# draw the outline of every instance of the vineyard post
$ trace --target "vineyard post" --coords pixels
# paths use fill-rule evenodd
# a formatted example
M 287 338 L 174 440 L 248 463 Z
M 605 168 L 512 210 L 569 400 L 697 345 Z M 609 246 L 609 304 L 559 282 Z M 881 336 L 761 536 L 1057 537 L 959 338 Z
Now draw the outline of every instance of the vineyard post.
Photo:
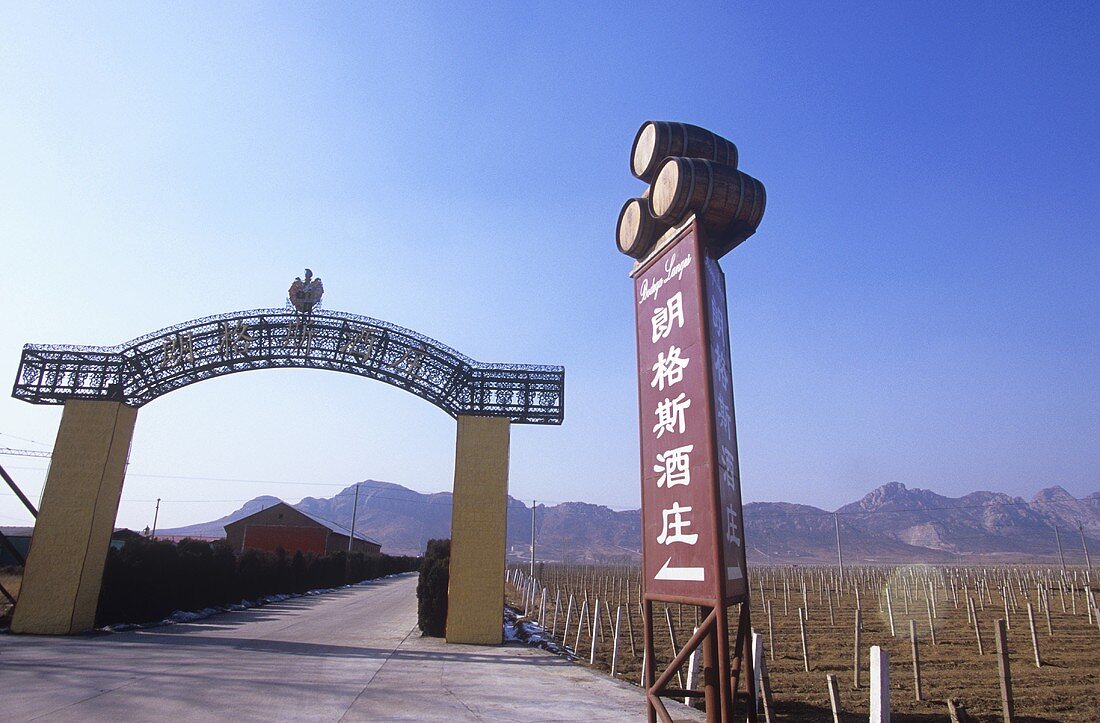
M 936 635 L 934 621 L 932 609 L 930 604 L 926 600 L 926 604 L 928 613 L 931 641 L 934 646 L 937 645 Z
M 886 604 L 888 613 L 891 636 L 896 637 L 895 623 L 891 600 L 890 587 L 885 585 L 886 599 Z
M 697 654 L 701 651 L 697 648 L 689 655 L 687 666 L 687 673 L 685 690 L 694 690 L 697 673 Z M 683 700 L 685 705 L 690 705 L 693 696 L 685 696 Z M 699 629 L 696 626 L 693 633 Z
M 1006 622 L 1002 619 L 997 619 L 995 632 L 998 657 L 1003 723 L 1014 723 L 1014 709 L 1011 686 L 1011 677 L 1009 656 L 1007 644 L 1007 637 Z
M 761 696 L 763 704 L 765 719 L 765 723 L 773 723 L 774 714 L 773 711 L 774 707 L 770 682 L 770 676 L 766 661 L 761 659 L 760 675 L 759 677 L 761 684 Z
M 594 602 L 593 613 L 591 618 L 592 622 L 591 647 L 590 652 L 590 665 L 594 664 L 595 658 L 598 631 L 600 626 L 599 609 L 599 598 L 597 597 Z
M 612 679 L 616 675 L 619 642 L 619 637 L 622 608 L 620 604 L 617 608 L 615 620 L 612 649 L 611 672 Z
M 769 600 L 766 607 L 768 619 L 769 643 L 770 657 L 773 661 L 775 658 L 775 643 L 773 619 L 772 602 Z
M 982 639 L 979 622 L 975 611 L 974 616 L 974 625 L 975 633 L 977 641 L 978 652 L 979 656 L 983 656 L 984 652 Z
M 804 668 L 805 672 L 810 672 L 810 665 L 808 657 L 808 649 L 806 625 L 806 619 L 803 608 L 799 608 L 799 623 L 803 656 L 804 662 Z
M 1027 604 L 1027 609 L 1029 624 L 1033 647 L 1034 656 L 1036 667 L 1041 667 L 1041 662 L 1037 637 L 1033 613 L 1032 605 L 1029 601 Z
M 922 691 L 920 669 L 917 630 L 915 620 L 910 620 L 910 632 L 912 653 L 914 682 L 915 700 L 918 702 L 922 701 Z
M 837 679 L 835 674 L 827 674 L 827 683 L 829 691 L 829 696 L 833 719 L 833 723 L 841 723 L 841 709 Z
M 574 601 L 574 597 L 572 593 L 570 593 L 567 609 L 567 613 L 565 617 L 562 639 L 562 644 L 567 645 L 569 627 Z
M 1058 527 L 1055 524 L 1054 528 L 1055 536 L 1058 549 L 1061 567 L 1063 579 L 1066 575 L 1066 565 Z
M 762 679 L 764 664 L 763 646 L 764 644 L 762 635 L 754 631 L 752 634 L 752 649 L 753 669 L 755 678 L 756 688 L 758 692 L 762 690 L 763 679 Z M 757 708 L 759 711 L 762 696 L 757 694 Z
M 889 657 L 887 652 L 879 646 L 871 646 L 870 655 L 870 723 L 890 723 L 891 708 L 889 674 Z
M 673 655 L 680 650 L 676 637 L 674 628 L 667 603 L 664 611 L 672 649 Z M 681 689 L 685 687 L 682 673 L 680 669 L 677 669 L 676 674 L 678 684 Z
M 535 572 L 534 573 L 535 566 L 535 526 L 536 500 L 532 500 L 532 506 L 531 511 L 532 515 L 531 524 L 531 550 L 530 571 L 530 575 L 533 579 Z
M 1085 536 L 1083 530 L 1083 525 L 1078 520 L 1078 527 L 1086 562 L 1086 568 L 1089 573 L 1091 573 L 1091 562 Z
M 839 524 L 839 516 L 837 512 L 834 512 L 834 518 L 836 537 L 839 571 L 841 584 L 843 583 L 844 571 Z
M 861 627 L 862 621 L 861 609 L 857 607 L 855 613 L 853 659 L 853 689 L 860 689 L 861 660 L 860 647 Z
M 579 646 L 582 632 L 584 631 L 584 621 L 586 618 L 588 610 L 588 603 L 586 598 L 582 604 L 578 617 L 577 626 L 577 631 L 575 643 L 573 647 L 575 652 L 579 652 Z

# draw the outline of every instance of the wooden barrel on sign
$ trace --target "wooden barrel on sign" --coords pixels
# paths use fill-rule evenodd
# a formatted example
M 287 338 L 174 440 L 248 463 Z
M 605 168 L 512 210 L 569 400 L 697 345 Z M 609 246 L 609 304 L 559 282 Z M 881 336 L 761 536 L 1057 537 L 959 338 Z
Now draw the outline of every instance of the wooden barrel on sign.
M 660 165 L 652 188 L 651 205 L 655 218 L 664 223 L 675 224 L 691 213 L 695 214 L 698 221 L 720 234 L 723 241 L 723 253 L 750 236 L 756 231 L 764 212 L 766 197 L 764 186 L 760 181 L 732 167 L 701 159 L 673 157 L 667 159 Z
M 628 199 L 621 209 L 618 220 L 616 234 L 618 247 L 621 252 L 636 259 L 642 259 L 650 252 L 659 238 L 670 228 L 669 224 L 656 220 L 653 216 L 648 197 L 648 191 L 643 197 Z
M 736 168 L 738 164 L 738 151 L 733 143 L 705 129 L 690 124 L 666 121 L 646 121 L 636 134 L 631 153 L 631 170 L 635 176 L 648 183 L 652 182 L 662 161 L 669 157 L 682 157 L 706 159 Z

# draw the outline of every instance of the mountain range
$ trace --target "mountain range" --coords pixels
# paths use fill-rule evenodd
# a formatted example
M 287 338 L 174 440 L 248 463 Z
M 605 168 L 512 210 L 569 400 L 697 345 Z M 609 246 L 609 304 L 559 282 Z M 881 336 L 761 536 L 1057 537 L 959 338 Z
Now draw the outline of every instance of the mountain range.
M 831 563 L 837 560 L 837 525 L 845 563 L 1028 561 L 1057 562 L 1059 536 L 1067 564 L 1084 564 L 1083 538 L 1090 552 L 1100 555 L 1100 492 L 1078 499 L 1059 486 L 1043 489 L 1029 501 L 1001 493 L 981 491 L 953 498 L 893 481 L 834 511 L 783 502 L 754 502 L 744 505 L 745 533 L 750 563 Z M 634 563 L 640 559 L 641 523 L 639 510 L 620 511 L 582 502 L 567 502 L 550 506 L 538 505 L 534 514 L 536 558 L 541 560 L 577 563 Z M 393 483 L 366 480 L 360 484 L 355 528 L 381 542 L 384 553 L 416 555 L 422 553 L 428 540 L 450 536 L 451 492 L 423 494 Z M 532 508 L 509 496 L 507 518 L 509 559 L 530 559 Z M 351 526 L 355 484 L 330 498 L 306 497 L 294 507 L 347 527 Z M 261 495 L 230 514 L 214 521 L 160 531 L 164 535 L 223 536 L 225 525 L 281 500 Z

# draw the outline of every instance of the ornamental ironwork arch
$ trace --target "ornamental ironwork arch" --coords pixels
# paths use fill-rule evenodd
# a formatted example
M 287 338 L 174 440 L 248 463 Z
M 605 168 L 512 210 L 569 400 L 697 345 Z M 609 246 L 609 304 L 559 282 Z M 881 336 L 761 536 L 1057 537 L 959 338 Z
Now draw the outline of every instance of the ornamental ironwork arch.
M 24 345 L 12 396 L 34 404 L 60 404 L 71 399 L 119 401 L 137 408 L 169 392 L 206 379 L 244 371 L 277 368 L 319 368 L 380 380 L 413 393 L 456 417 L 462 415 L 505 417 L 518 424 L 561 424 L 564 416 L 564 367 L 558 366 L 480 363 L 428 337 L 393 324 L 368 317 L 330 310 L 302 314 L 290 309 L 258 309 L 210 316 L 172 326 L 116 346 Z

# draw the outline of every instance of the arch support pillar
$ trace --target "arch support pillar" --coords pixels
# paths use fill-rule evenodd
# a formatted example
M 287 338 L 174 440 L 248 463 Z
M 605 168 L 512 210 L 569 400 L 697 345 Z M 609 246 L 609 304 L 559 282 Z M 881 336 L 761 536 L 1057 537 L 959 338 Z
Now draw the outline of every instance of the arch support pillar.
M 450 643 L 497 645 L 502 642 L 510 425 L 508 417 L 460 416 L 458 422 L 452 514 L 446 641 Z
M 70 399 L 65 403 L 11 627 L 13 632 L 39 634 L 72 634 L 93 628 L 107 553 L 117 514 L 137 409 L 120 402 Z

